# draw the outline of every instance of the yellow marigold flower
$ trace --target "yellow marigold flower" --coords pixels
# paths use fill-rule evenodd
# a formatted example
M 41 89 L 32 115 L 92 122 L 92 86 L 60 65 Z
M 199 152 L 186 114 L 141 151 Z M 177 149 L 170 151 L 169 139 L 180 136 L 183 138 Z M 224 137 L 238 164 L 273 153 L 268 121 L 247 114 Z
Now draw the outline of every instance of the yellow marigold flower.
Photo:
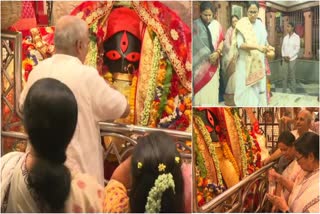
M 162 163 L 161 162 L 158 166 L 158 168 L 159 172 L 164 171 L 165 171 L 166 167 L 166 165 Z
M 180 157 L 175 157 L 175 161 L 178 165 L 180 161 Z

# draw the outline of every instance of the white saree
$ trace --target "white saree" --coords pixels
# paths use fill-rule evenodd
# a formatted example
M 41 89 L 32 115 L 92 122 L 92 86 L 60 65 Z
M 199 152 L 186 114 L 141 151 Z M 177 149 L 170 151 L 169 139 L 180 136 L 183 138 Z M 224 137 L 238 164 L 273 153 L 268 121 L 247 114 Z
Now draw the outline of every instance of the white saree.
M 289 197 L 288 203 L 290 211 L 293 212 L 305 213 L 306 212 L 318 213 L 320 212 L 319 207 L 319 202 L 320 198 L 319 191 L 319 169 L 311 174 L 307 174 L 307 172 L 303 171 L 298 175 L 296 179 L 291 193 Z

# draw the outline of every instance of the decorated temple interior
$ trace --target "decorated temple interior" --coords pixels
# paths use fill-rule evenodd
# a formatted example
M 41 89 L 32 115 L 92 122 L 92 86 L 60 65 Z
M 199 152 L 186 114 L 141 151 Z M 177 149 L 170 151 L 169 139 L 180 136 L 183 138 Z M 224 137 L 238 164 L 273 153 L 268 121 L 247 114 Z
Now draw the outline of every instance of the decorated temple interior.
M 319 1 L 259 1 L 260 6 L 258 16 L 262 21 L 266 27 L 268 34 L 267 40 L 271 46 L 275 47 L 275 57 L 269 61 L 271 73 L 268 77 L 269 81 L 268 86 L 272 94 L 269 103 L 270 106 L 319 106 L 318 94 L 319 88 Z M 284 37 L 287 33 L 287 23 L 294 23 L 295 31 L 300 37 L 300 48 L 296 65 L 296 78 L 297 84 L 295 93 L 288 90 L 283 93 L 282 86 L 283 74 L 282 70 L 281 53 L 282 42 Z M 248 8 L 245 1 L 212 1 L 212 4 L 217 8 L 216 19 L 221 25 L 225 33 L 231 25 L 231 16 L 236 15 L 240 18 L 246 16 Z M 195 1 L 193 4 L 193 19 L 198 19 L 200 3 Z M 222 101 L 219 105 L 225 105 Z
M 319 1 L 296 0 L 220 1 L 121 1 L 117 0 L 99 1 L 27 1 L 1 1 L 1 146 L 0 150 L 1 184 L 1 212 L 21 213 L 74 213 L 78 212 L 91 213 L 248 213 L 309 212 L 320 213 L 319 168 L 319 5 Z M 284 42 L 292 48 L 287 53 L 298 52 L 291 56 L 284 56 Z M 296 38 L 294 45 L 287 41 Z

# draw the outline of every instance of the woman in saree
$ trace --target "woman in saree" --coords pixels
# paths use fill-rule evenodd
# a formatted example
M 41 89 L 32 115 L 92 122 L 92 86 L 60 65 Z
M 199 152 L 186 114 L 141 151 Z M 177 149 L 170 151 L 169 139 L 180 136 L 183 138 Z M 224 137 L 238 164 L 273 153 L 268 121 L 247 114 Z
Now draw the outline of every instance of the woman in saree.
M 223 50 L 223 61 L 225 61 L 226 57 L 227 54 L 229 53 L 232 42 L 232 35 L 236 25 L 239 19 L 240 18 L 236 15 L 232 15 L 231 18 L 231 25 L 228 29 L 225 35 L 224 45 Z
M 223 35 L 222 28 L 219 22 L 213 19 L 215 12 L 215 10 L 211 2 L 201 2 L 200 7 L 200 18 L 194 21 L 193 26 L 193 70 L 194 74 L 193 79 L 194 105 L 201 106 L 208 105 L 210 106 L 219 104 L 219 78 L 220 60 L 219 60 L 222 55 L 223 43 L 224 36 Z
M 278 163 L 278 168 L 277 172 L 273 169 L 269 170 L 268 175 L 269 173 L 269 182 L 272 184 L 276 184 L 275 187 L 276 185 L 275 195 L 279 196 L 283 198 L 287 201 L 290 193 L 289 192 L 285 186 L 289 183 L 293 183 L 301 170 L 301 169 L 295 158 L 295 151 L 294 144 L 295 138 L 293 134 L 289 131 L 285 131 L 280 134 L 277 145 L 281 152 L 282 157 L 280 159 Z M 284 170 L 280 172 L 279 173 L 279 169 L 280 165 L 284 165 L 283 162 L 285 162 L 285 166 L 283 166 Z M 269 192 L 273 193 L 272 188 L 271 190 L 269 186 Z M 288 180 L 290 182 L 284 182 L 284 180 Z
M 103 188 L 95 179 L 87 174 L 79 173 L 74 170 L 68 169 L 64 164 L 66 157 L 66 150 L 75 131 L 78 117 L 78 109 L 77 102 L 73 93 L 66 85 L 57 80 L 50 78 L 44 78 L 34 83 L 30 89 L 25 100 L 23 112 L 25 128 L 29 138 L 32 147 L 29 152 L 25 153 L 19 152 L 11 152 L 1 157 L 1 212 L 20 212 L 24 213 L 37 212 L 37 213 L 44 212 L 48 213 L 59 212 L 101 212 L 104 195 Z
M 232 44 L 230 50 L 232 56 L 226 70 L 228 80 L 225 92 L 225 101 L 226 105 L 247 106 L 267 106 L 266 83 L 265 60 L 265 53 L 273 50 L 273 47 L 269 46 L 267 40 L 267 32 L 263 23 L 258 18 L 259 4 L 254 1 L 248 3 L 248 17 L 241 18 L 236 25 L 232 38 Z
M 288 182 L 282 181 L 282 183 L 288 183 L 289 185 L 285 185 L 290 193 L 288 201 L 278 196 L 271 194 L 267 194 L 268 199 L 282 212 L 300 212 L 298 213 L 312 212 L 319 213 L 319 202 L 320 198 L 319 189 L 319 135 L 312 132 L 307 132 L 297 139 L 294 146 L 295 146 L 296 153 L 295 154 L 296 160 L 302 169 L 295 179 L 293 185 Z

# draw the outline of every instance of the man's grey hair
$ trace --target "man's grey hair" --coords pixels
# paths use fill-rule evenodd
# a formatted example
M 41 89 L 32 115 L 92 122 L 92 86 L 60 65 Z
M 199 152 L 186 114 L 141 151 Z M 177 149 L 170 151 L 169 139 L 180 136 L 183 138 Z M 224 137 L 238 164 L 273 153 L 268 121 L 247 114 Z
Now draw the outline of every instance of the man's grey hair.
M 85 38 L 86 34 L 88 34 L 88 26 L 86 22 L 80 18 L 76 16 L 72 16 L 68 15 L 70 16 L 64 16 L 59 19 L 56 25 L 54 37 L 54 43 L 56 50 L 58 50 L 65 53 L 69 53 L 73 51 L 75 47 L 76 41 L 81 40 Z
M 298 114 L 305 113 L 305 117 L 306 117 L 308 123 L 311 123 L 313 118 L 312 119 L 312 115 L 310 111 L 305 109 L 301 110 Z

